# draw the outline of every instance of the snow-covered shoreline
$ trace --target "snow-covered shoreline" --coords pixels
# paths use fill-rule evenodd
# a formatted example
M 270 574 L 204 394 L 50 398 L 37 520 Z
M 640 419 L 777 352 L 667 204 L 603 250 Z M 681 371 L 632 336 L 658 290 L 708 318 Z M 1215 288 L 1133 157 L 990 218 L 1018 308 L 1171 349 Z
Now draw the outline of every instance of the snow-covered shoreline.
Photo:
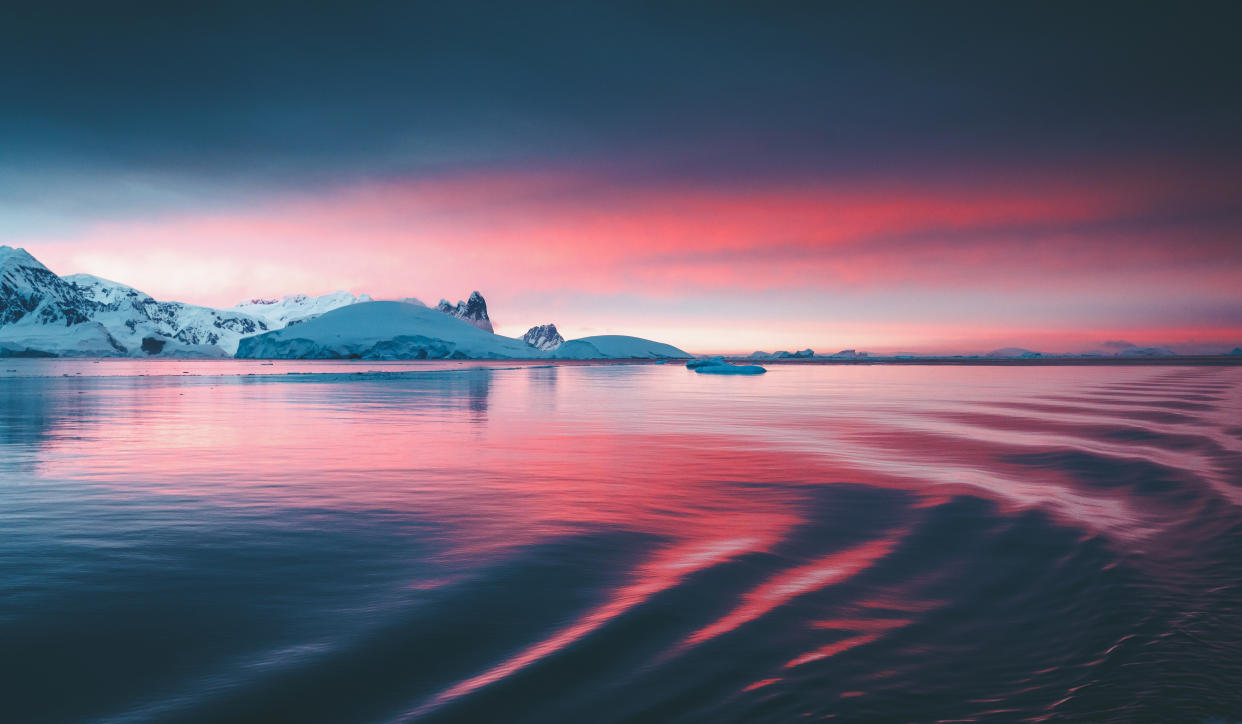
M 532 327 L 522 340 L 495 334 L 483 295 L 477 291 L 455 306 L 446 300 L 431 309 L 414 297 L 378 302 L 367 296 L 340 291 L 318 296 L 297 294 L 276 298 L 255 298 L 228 308 L 215 308 L 156 299 L 124 284 L 87 274 L 58 276 L 24 250 L 0 245 L 0 358 L 43 357 L 104 358 L 108 357 L 318 359 L 630 359 L 689 358 L 689 354 L 671 345 L 634 337 L 607 335 L 564 341 L 553 323 Z

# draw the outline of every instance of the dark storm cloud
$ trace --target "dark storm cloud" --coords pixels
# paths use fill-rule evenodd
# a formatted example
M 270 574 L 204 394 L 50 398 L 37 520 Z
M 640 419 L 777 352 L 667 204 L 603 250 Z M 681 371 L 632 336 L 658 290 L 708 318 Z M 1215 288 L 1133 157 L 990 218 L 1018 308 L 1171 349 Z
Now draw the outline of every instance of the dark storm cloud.
M 116 168 L 296 184 L 334 183 L 347 176 L 416 173 L 435 168 L 503 164 L 599 162 L 702 176 L 820 175 L 836 168 L 903 168 L 958 159 L 1030 159 L 1135 153 L 1171 156 L 1236 150 L 1242 103 L 1238 91 L 1237 4 L 919 3 L 403 3 L 242 3 L 40 2 L 6 10 L 0 26 L 0 160 L 11 183 L 29 168 Z

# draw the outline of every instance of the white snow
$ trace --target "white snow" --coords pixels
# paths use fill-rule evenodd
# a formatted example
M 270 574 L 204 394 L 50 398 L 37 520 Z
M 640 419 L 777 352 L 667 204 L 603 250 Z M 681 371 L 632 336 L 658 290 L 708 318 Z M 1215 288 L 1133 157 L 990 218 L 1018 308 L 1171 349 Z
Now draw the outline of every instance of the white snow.
M 0 327 L 0 357 L 27 354 L 94 357 L 105 356 L 116 356 L 123 353 L 117 342 L 103 325 L 97 322 L 85 322 L 71 326 L 28 323 L 18 323 Z
M 77 289 L 85 298 L 98 304 L 111 305 L 134 298 L 149 296 L 129 286 L 93 275 L 80 273 L 59 277 L 64 281 Z
M 482 359 L 513 358 L 539 359 L 543 358 L 576 359 L 687 358 L 688 354 L 670 345 L 634 337 L 610 336 L 589 337 L 567 342 L 551 354 L 535 348 L 523 341 L 484 331 L 465 321 L 434 309 L 398 302 L 368 302 L 339 308 L 309 321 L 279 330 L 243 339 L 236 355 L 242 358 L 348 358 L 381 359 L 459 358 Z
M 24 249 L 5 246 L 0 246 L 0 269 L 10 265 L 33 266 L 42 266 L 39 262 Z
M 457 358 L 537 358 L 547 356 L 522 341 L 486 332 L 467 322 L 435 310 L 406 303 L 381 301 L 355 304 L 339 308 L 303 323 L 243 340 L 237 352 L 239 358 L 354 358 L 377 359 Z
M 93 305 L 23 249 L 0 246 L 0 326 L 21 322 L 40 325 L 65 326 L 86 322 Z
M 86 299 L 101 307 L 90 314 L 92 319 L 102 324 L 125 349 L 127 354 L 139 356 L 149 353 L 143 349 L 144 340 L 153 340 L 160 354 L 183 356 L 232 356 L 241 337 L 267 330 L 271 326 L 260 318 L 246 313 L 175 302 L 159 302 L 146 293 L 123 284 L 87 274 L 77 274 L 62 277 Z
M 157 351 L 165 355 L 192 356 L 224 356 L 232 354 L 240 337 L 269 329 L 264 321 L 243 313 L 172 302 L 160 302 L 132 287 L 88 274 L 80 274 L 58 277 L 25 251 L 0 247 L 0 337 L 9 353 L 42 353 L 55 355 L 140 356 Z
M 769 353 L 762 351 L 755 351 L 746 357 L 753 360 L 774 359 L 797 359 L 812 358 L 816 356 L 812 349 L 808 349 L 800 350 L 792 353 L 784 350 Z
M 564 343 L 551 353 L 554 358 L 565 359 L 654 359 L 667 358 L 680 359 L 692 357 L 691 355 L 671 345 L 641 338 L 621 335 L 600 335 L 571 340 Z
M 475 291 L 468 300 L 442 310 L 428 308 L 411 296 L 396 302 L 377 302 L 342 291 L 320 296 L 289 295 L 280 299 L 253 299 L 225 310 L 157 299 L 130 286 L 84 273 L 58 277 L 24 250 L 0 245 L 0 356 L 18 354 L 98 356 L 222 356 L 316 358 L 545 358 L 560 338 L 553 325 L 537 328 L 537 345 L 493 334 L 482 295 Z M 558 347 L 555 357 L 566 359 L 653 359 L 690 357 L 680 349 L 654 341 L 622 336 L 599 336 L 575 340 Z
M 346 291 L 337 291 L 319 296 L 311 296 L 303 294 L 286 295 L 281 300 L 267 299 L 254 299 L 235 305 L 232 309 L 263 320 L 270 329 L 278 329 L 314 317 L 340 307 L 373 300 L 367 295 L 356 296 Z

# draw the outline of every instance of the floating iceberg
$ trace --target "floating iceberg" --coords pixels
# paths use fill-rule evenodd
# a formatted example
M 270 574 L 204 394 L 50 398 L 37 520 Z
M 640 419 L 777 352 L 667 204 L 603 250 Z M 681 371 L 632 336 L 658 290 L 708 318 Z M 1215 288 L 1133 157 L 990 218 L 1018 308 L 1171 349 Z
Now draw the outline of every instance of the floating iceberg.
M 703 365 L 693 368 L 696 373 L 703 374 L 730 375 L 756 375 L 765 373 L 767 371 L 764 367 L 757 365 L 735 365 L 720 363 L 722 364 L 715 364 Z

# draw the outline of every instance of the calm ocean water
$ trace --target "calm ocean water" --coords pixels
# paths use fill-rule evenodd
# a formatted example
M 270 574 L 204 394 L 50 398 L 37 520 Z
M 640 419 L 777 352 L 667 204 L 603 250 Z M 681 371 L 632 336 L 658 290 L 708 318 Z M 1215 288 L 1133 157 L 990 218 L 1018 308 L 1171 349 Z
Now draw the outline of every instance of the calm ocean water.
M 761 378 L 706 377 L 673 365 L 521 365 L 0 360 L 0 722 L 611 722 L 1238 721 L 1242 707 L 1242 368 L 775 366 Z

